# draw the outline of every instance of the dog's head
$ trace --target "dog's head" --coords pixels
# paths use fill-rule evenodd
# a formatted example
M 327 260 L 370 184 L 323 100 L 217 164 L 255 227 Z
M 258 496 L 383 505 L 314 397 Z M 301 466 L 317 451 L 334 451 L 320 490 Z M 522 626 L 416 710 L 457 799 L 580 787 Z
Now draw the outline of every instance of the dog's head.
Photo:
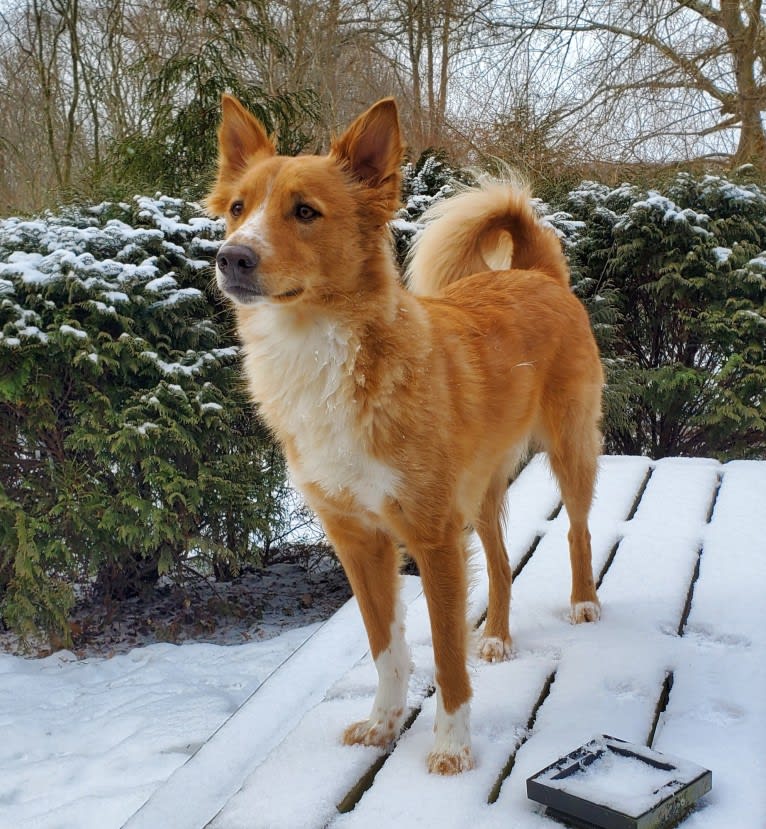
M 226 217 L 227 237 L 216 258 L 216 276 L 219 287 L 236 305 L 245 306 L 264 302 L 285 304 L 308 300 L 326 303 L 374 289 L 379 274 L 373 264 L 386 243 L 385 226 L 398 204 L 402 147 L 396 106 L 393 99 L 383 99 L 363 114 L 338 138 L 327 156 L 280 157 L 262 125 L 236 99 L 224 95 L 222 121 L 219 132 L 218 178 L 205 203 L 212 213 Z

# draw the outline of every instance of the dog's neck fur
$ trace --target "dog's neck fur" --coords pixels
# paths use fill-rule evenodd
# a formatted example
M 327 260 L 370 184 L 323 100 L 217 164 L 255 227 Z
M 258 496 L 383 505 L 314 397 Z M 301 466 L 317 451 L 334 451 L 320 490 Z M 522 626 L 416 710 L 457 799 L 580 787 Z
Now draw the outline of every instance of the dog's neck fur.
M 328 497 L 350 495 L 367 510 L 380 511 L 383 501 L 395 493 L 398 473 L 374 458 L 373 449 L 376 414 L 385 405 L 379 381 L 375 388 L 370 388 L 365 367 L 382 361 L 376 353 L 381 344 L 402 337 L 397 330 L 403 315 L 418 301 L 399 286 L 390 254 L 368 265 L 372 270 L 371 290 L 328 302 L 325 311 L 304 311 L 301 305 L 264 304 L 238 309 L 239 327 L 246 345 L 245 360 L 251 392 L 265 420 L 285 446 L 292 475 L 299 485 L 317 484 Z M 402 362 L 408 358 L 406 350 L 398 349 L 395 359 L 387 355 L 385 371 L 390 380 L 383 385 L 387 395 L 398 377 L 403 377 Z
M 302 303 L 288 304 L 273 304 L 267 301 L 254 306 L 238 306 L 236 310 L 239 330 L 248 332 L 251 337 L 244 337 L 248 353 L 257 350 L 261 361 L 283 368 L 281 382 L 286 389 L 295 384 L 295 372 L 302 375 L 318 362 L 325 365 L 336 353 L 337 337 L 354 344 L 348 371 L 352 374 L 357 354 L 374 347 L 383 338 L 388 338 L 404 304 L 410 304 L 414 298 L 400 286 L 388 242 L 386 238 L 378 254 L 361 267 L 363 289 L 351 295 L 328 297 L 324 308 L 318 311 L 316 304 L 307 309 Z M 257 393 L 255 400 L 260 404 L 268 402 Z M 320 331 L 329 332 L 328 338 L 317 336 Z M 310 342 L 315 349 L 307 347 Z

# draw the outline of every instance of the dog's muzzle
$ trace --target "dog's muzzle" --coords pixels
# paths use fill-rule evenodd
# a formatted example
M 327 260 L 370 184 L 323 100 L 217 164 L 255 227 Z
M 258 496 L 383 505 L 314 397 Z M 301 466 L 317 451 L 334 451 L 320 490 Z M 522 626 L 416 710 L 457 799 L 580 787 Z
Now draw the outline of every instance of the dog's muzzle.
M 216 257 L 218 284 L 222 291 L 233 299 L 241 303 L 253 302 L 264 296 L 257 274 L 257 269 L 259 262 L 259 257 L 253 249 L 245 245 L 231 244 L 224 244 L 219 250 Z

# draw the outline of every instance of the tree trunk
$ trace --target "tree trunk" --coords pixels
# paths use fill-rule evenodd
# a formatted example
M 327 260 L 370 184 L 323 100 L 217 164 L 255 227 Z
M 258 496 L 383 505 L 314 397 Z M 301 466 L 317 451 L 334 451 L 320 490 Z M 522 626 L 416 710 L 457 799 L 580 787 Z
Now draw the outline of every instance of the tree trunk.
M 738 145 L 733 160 L 735 165 L 750 163 L 761 169 L 766 168 L 766 133 L 764 129 L 759 106 L 751 104 L 744 110 L 742 120 Z

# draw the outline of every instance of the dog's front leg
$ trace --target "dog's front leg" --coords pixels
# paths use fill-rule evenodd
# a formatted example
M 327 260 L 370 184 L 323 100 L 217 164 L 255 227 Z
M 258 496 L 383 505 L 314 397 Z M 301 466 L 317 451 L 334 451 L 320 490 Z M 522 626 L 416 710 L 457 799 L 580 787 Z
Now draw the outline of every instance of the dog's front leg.
M 346 744 L 361 744 L 385 747 L 395 740 L 401 729 L 405 716 L 408 681 L 411 670 L 410 652 L 404 639 L 403 608 L 398 600 L 390 627 L 391 633 L 388 646 L 383 650 L 373 654 L 378 676 L 378 686 L 369 718 L 351 725 L 344 732 L 343 739 Z
M 325 529 L 338 554 L 359 605 L 368 635 L 371 651 L 378 674 L 378 687 L 369 719 L 350 725 L 343 734 L 345 744 L 360 744 L 386 747 L 399 735 L 405 716 L 407 689 L 411 666 L 410 653 L 404 638 L 404 612 L 400 595 L 399 554 L 390 537 L 378 530 L 366 527 L 344 516 L 341 522 L 324 518 Z
M 435 735 L 434 747 L 428 758 L 428 771 L 441 774 L 455 774 L 471 769 L 473 765 L 470 734 L 470 706 L 471 688 L 466 665 L 468 632 L 466 619 L 467 579 L 461 532 L 456 532 L 453 537 L 436 547 L 422 548 L 415 552 L 429 609 L 436 669 L 437 707 L 434 729 Z

